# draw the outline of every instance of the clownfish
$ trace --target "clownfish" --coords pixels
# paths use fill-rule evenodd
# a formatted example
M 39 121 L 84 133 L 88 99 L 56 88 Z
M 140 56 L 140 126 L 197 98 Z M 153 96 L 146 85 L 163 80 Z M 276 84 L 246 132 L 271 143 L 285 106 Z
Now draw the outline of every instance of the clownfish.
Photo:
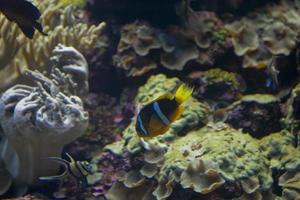
M 182 83 L 176 91 L 174 95 L 168 93 L 161 96 L 143 107 L 139 112 L 136 118 L 136 131 L 139 137 L 144 138 L 151 138 L 163 134 L 167 132 L 171 124 L 180 117 L 184 110 L 182 103 L 184 102 L 192 95 L 193 89 L 189 87 Z

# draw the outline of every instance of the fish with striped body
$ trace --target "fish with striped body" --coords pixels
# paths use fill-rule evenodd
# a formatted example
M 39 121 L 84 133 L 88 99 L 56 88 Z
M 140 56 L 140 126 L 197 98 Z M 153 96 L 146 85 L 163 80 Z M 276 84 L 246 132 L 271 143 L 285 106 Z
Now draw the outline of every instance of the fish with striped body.
M 175 95 L 168 93 L 156 99 L 143 107 L 138 114 L 136 120 L 136 130 L 139 137 L 144 138 L 151 138 L 163 134 L 168 131 L 171 124 L 180 117 L 184 110 L 182 103 L 186 101 L 191 95 L 193 91 L 193 89 L 183 84 L 180 85 L 175 94 Z
M 77 184 L 77 186 L 82 185 L 87 185 L 87 181 L 86 178 L 89 174 L 93 174 L 94 172 L 92 167 L 89 162 L 85 161 L 77 161 L 67 153 L 66 152 L 67 157 L 71 160 L 70 161 L 57 157 L 49 157 L 48 159 L 55 161 L 61 164 L 65 167 L 65 171 L 62 174 L 55 176 L 39 177 L 39 180 L 44 181 L 61 181 L 65 178 L 69 176 L 73 177 Z

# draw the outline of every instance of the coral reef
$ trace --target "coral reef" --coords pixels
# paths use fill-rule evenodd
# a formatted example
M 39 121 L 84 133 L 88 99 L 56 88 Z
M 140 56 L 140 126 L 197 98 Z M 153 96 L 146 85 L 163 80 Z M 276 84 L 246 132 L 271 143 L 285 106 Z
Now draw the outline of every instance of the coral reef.
M 195 115 L 187 121 L 183 119 L 191 114 L 184 115 L 173 124 L 181 122 L 180 130 L 185 130 L 183 135 L 174 128 L 165 134 L 149 140 L 150 149 L 143 146 L 135 132 L 134 125 L 134 120 L 123 133 L 123 140 L 106 146 L 105 150 L 114 155 L 115 163 L 126 157 L 129 163 L 139 157 L 139 164 L 125 167 L 115 166 L 116 181 L 108 192 L 107 199 L 176 199 L 174 192 L 179 195 L 188 193 L 192 198 L 207 199 L 223 198 L 226 194 L 231 199 L 275 199 L 277 194 L 272 194 L 272 187 L 280 180 L 273 177 L 273 171 L 297 171 L 300 161 L 298 156 L 299 152 L 293 145 L 294 135 L 286 130 L 279 132 L 282 128 L 280 120 L 283 115 L 280 109 L 279 100 L 273 95 L 256 95 L 247 95 L 226 108 L 228 123 L 233 122 L 229 120 L 237 117 L 242 122 L 239 130 L 233 128 L 229 125 L 221 122 L 215 123 L 211 122 L 204 126 L 208 120 L 202 121 L 202 125 L 198 124 L 201 120 L 194 121 L 193 125 L 188 125 L 195 119 Z M 174 78 L 168 79 L 162 75 L 157 75 L 151 77 L 145 85 L 140 87 L 136 99 L 136 104 L 145 104 L 161 95 L 165 91 L 173 92 L 175 86 L 179 80 Z M 190 102 L 187 102 L 187 111 L 192 108 Z M 250 113 L 258 116 L 255 117 L 244 117 Z M 283 190 L 282 196 L 292 195 Z M 205 113 L 208 118 L 210 112 L 208 108 Z M 279 187 L 285 187 L 281 180 Z M 275 113 L 279 113 L 277 117 L 272 117 Z M 237 113 L 238 108 L 245 108 Z M 273 123 L 275 118 L 277 122 Z M 131 195 L 134 191 L 135 195 Z
M 299 187 L 300 176 L 299 172 L 295 172 L 287 171 L 289 172 L 285 172 L 279 179 L 279 185 L 282 186 L 283 190 L 282 199 L 285 200 L 299 199 L 300 198 Z
M 161 141 L 157 140 L 152 150 L 144 150 L 144 163 L 141 167 L 136 166 L 130 169 L 119 169 L 124 172 L 110 190 L 108 194 L 109 199 L 124 199 L 129 196 L 131 200 L 140 199 L 169 199 L 173 192 L 186 193 L 188 188 L 197 193 L 190 195 L 203 199 L 213 199 L 219 196 L 222 200 L 225 196 L 224 192 L 231 196 L 230 199 L 275 199 L 276 195 L 272 194 L 271 189 L 274 184 L 273 178 L 272 173 L 274 170 L 289 171 L 285 174 L 295 174 L 299 167 L 300 161 L 298 156 L 299 152 L 292 144 L 293 139 L 292 134 L 287 131 L 278 132 L 258 140 L 249 135 L 236 130 L 223 123 L 210 123 L 205 127 L 189 132 L 186 136 L 177 138 L 164 144 Z M 291 199 L 298 195 L 297 182 L 293 186 L 286 184 L 296 180 L 296 176 L 288 175 L 290 180 L 286 180 L 286 175 L 279 178 L 279 186 L 284 188 L 282 195 L 285 199 Z M 236 187 L 233 191 L 239 192 L 230 192 L 230 184 L 240 184 L 240 193 Z M 115 145 L 123 145 L 123 154 L 127 147 L 123 144 L 119 143 Z M 138 196 L 130 196 L 130 192 L 136 192 Z M 181 185 L 180 189 L 173 190 L 179 184 Z M 131 157 L 137 156 L 137 154 L 133 154 Z
M 50 59 L 55 67 L 61 70 L 72 78 L 69 79 L 69 85 L 64 82 L 59 83 L 57 79 L 57 81 L 62 92 L 79 96 L 82 96 L 87 94 L 89 90 L 88 77 L 89 79 L 88 65 L 87 61 L 81 53 L 73 47 L 67 47 L 59 43 L 53 50 L 53 55 Z M 58 76 L 61 74 L 53 72 L 52 76 Z M 66 86 L 68 88 L 62 88 Z
M 143 152 L 145 160 L 143 168 L 137 169 L 132 169 L 126 173 L 112 188 L 108 195 L 109 199 L 124 199 L 125 192 L 142 190 L 144 195 L 141 199 L 147 199 L 154 195 L 155 199 L 165 199 L 172 194 L 174 185 L 178 182 L 184 188 L 190 188 L 196 192 L 205 195 L 215 191 L 226 183 L 239 182 L 241 185 L 245 194 L 253 195 L 259 190 L 268 190 L 272 184 L 272 177 L 269 168 L 269 162 L 265 156 L 261 153 L 259 143 L 250 136 L 233 129 L 222 123 L 216 124 L 208 124 L 206 127 L 189 132 L 185 137 L 179 137 L 167 145 L 167 149 L 162 151 L 162 153 L 157 153 L 157 146 L 163 146 L 163 144 L 157 141 L 156 148 L 152 150 Z M 138 198 L 132 197 L 131 199 L 140 199 Z M 145 192 L 146 187 L 148 192 Z
M 300 3 L 295 0 L 258 1 L 226 0 L 195 1 L 191 0 L 141 0 L 97 0 L 49 0 L 42 2 L 35 1 L 42 13 L 41 21 L 48 36 L 36 34 L 32 40 L 25 38 L 17 26 L 8 21 L 0 15 L 0 81 L 0 92 L 5 91 L 0 98 L 0 194 L 24 194 L 30 185 L 32 192 L 24 197 L 30 199 L 65 198 L 69 199 L 150 200 L 193 200 L 197 199 L 210 200 L 262 200 L 290 200 L 299 199 L 300 140 L 299 75 L 300 71 L 299 18 Z M 193 96 L 182 104 L 184 111 L 178 119 L 171 124 L 167 132 L 157 137 L 142 139 L 136 134 L 136 116 L 141 107 L 167 93 L 173 94 L 183 82 L 193 87 Z M 68 178 L 58 185 L 53 184 L 46 188 L 40 187 L 36 177 L 57 174 L 58 165 L 42 160 L 49 156 L 59 156 L 63 150 L 80 160 L 88 160 L 97 169 L 96 173 L 88 177 L 87 186 L 77 190 Z
M 34 82 L 35 86 L 19 85 L 15 85 L 2 94 L 0 102 L 0 120 L 3 131 L 1 134 L 1 155 L 0 160 L 4 165 L 2 169 L 7 171 L 10 177 L 1 177 L 1 180 L 10 178 L 6 186 L 2 185 L 5 189 L 0 188 L 3 194 L 9 186 L 13 185 L 16 189 L 16 195 L 23 194 L 27 189 L 29 185 L 38 184 L 37 178 L 41 176 L 50 175 L 57 172 L 58 166 L 52 164 L 47 162 L 46 158 L 52 156 L 60 156 L 60 155 L 65 144 L 69 143 L 84 133 L 88 123 L 88 114 L 83 108 L 83 103 L 79 97 L 72 95 L 72 84 L 81 84 L 80 79 L 72 79 L 73 71 L 69 71 L 65 69 L 59 69 L 57 65 L 54 65 L 48 78 L 40 72 L 27 70 L 24 74 Z M 77 69 L 78 65 L 72 65 L 72 61 L 77 61 L 73 55 L 81 55 L 73 48 L 60 46 L 55 50 L 58 57 L 62 56 L 71 62 L 64 64 L 70 64 Z M 69 80 L 77 80 L 80 82 L 73 82 Z M 65 74 L 61 70 L 67 71 Z M 69 55 L 64 54 L 68 51 Z M 64 92 L 62 89 L 64 85 Z M 71 74 L 66 73 L 71 72 Z M 11 157 L 6 156 L 11 155 Z
M 232 42 L 236 55 L 243 56 L 243 67 L 265 68 L 270 61 L 272 55 L 289 55 L 295 47 L 297 42 L 297 36 L 300 26 L 296 21 L 300 16 L 298 11 L 299 5 L 292 1 L 282 1 L 278 4 L 273 5 L 271 4 L 266 6 L 257 13 L 253 13 L 247 17 L 243 17 L 240 21 L 236 21 L 226 25 L 226 29 L 230 32 Z
M 179 5 L 177 13 L 181 16 L 187 16 L 184 20 L 186 26 L 171 26 L 164 29 L 154 27 L 150 24 L 138 21 L 123 26 L 120 31 L 121 37 L 118 46 L 117 52 L 114 58 L 115 65 L 125 70 L 128 76 L 140 76 L 148 72 L 161 66 L 171 70 L 182 70 L 191 63 L 198 65 L 213 65 L 217 57 L 224 54 L 224 50 L 229 50 L 232 44 L 235 54 L 243 59 L 243 68 L 251 68 L 264 69 L 269 63 L 272 56 L 279 55 L 288 56 L 296 46 L 297 42 L 297 35 L 299 28 L 299 24 L 294 20 L 299 18 L 299 14 L 297 13 L 298 5 L 290 1 L 283 1 L 277 5 L 268 5 L 261 9 L 259 13 L 252 13 L 247 16 L 241 18 L 230 23 L 226 21 L 222 22 L 213 12 L 203 11 L 195 11 L 188 5 Z M 187 11 L 187 14 L 182 14 Z
M 35 70 L 36 69 L 41 71 L 48 70 L 47 66 L 49 66 L 49 58 L 55 46 L 59 43 L 67 46 L 71 46 L 84 53 L 93 48 L 106 48 L 106 39 L 103 34 L 103 30 L 105 26 L 105 22 L 98 25 L 90 25 L 77 19 L 75 16 L 78 9 L 76 7 L 72 6 L 63 7 L 58 4 L 58 0 L 51 0 L 44 2 L 37 3 L 37 4 L 42 14 L 41 18 L 45 31 L 50 36 L 45 36 L 36 34 L 32 40 L 26 39 L 19 34 L 20 31 L 10 22 L 1 16 L 0 18 L 1 24 L 1 44 L 10 48 L 9 50 L 5 48 L 5 59 L 1 60 L 1 69 L 0 74 L 2 78 L 1 87 L 2 91 L 14 84 L 27 69 Z
M 192 84 L 196 86 L 195 90 L 194 95 L 197 99 L 204 101 L 208 101 L 210 103 L 215 107 L 222 107 L 228 105 L 239 98 L 241 96 L 241 92 L 245 89 L 245 82 L 236 74 L 229 72 L 223 70 L 218 68 L 215 68 L 210 70 L 202 72 L 200 71 L 191 73 L 189 76 Z
M 207 122 L 210 111 L 207 105 L 199 102 L 193 98 L 190 98 L 184 106 L 185 110 L 180 118 L 173 123 L 167 133 L 161 136 L 163 138 L 167 138 L 174 137 L 177 135 L 183 135 L 187 131 L 198 126 L 203 126 Z M 150 77 L 145 85 L 140 87 L 137 95 L 135 99 L 136 105 L 144 105 L 164 94 L 168 92 L 174 93 L 176 89 L 180 84 L 180 80 L 176 78 L 172 78 L 168 79 L 165 75 L 161 74 Z M 127 129 L 124 134 L 125 138 L 127 135 L 134 138 L 138 138 L 133 128 L 133 122 Z
M 161 66 L 171 70 L 183 70 L 187 63 L 193 61 L 200 64 L 207 64 L 212 65 L 216 57 L 220 54 L 224 53 L 222 49 L 229 48 L 226 35 L 225 29 L 223 29 L 220 21 L 216 16 L 211 13 L 205 12 L 194 14 L 194 18 L 191 18 L 189 22 L 190 26 L 185 29 L 178 27 L 172 27 L 166 30 L 155 28 L 146 23 L 140 22 L 124 25 L 121 29 L 121 38 L 118 46 L 117 53 L 114 57 L 114 62 L 116 66 L 125 70 L 128 76 L 140 76 L 151 70 Z
M 253 95 L 246 95 L 242 97 L 239 101 L 233 103 L 233 104 L 226 108 L 225 122 L 232 125 L 235 129 L 241 129 L 247 133 L 251 134 L 252 136 L 257 138 L 261 138 L 271 133 L 275 132 L 280 131 L 282 127 L 281 123 L 281 119 L 283 116 L 280 106 L 279 101 L 276 97 L 272 95 L 262 94 L 257 94 Z

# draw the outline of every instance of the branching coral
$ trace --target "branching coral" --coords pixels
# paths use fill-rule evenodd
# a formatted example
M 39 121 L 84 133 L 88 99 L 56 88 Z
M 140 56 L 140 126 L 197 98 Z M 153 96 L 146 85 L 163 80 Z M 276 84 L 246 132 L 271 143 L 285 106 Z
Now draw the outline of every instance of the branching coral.
M 17 157 L 17 162 L 15 161 L 14 165 L 1 157 L 5 163 L 5 167 L 10 173 L 13 178 L 13 182 L 21 194 L 25 192 L 28 186 L 32 184 L 37 184 L 37 177 L 56 173 L 58 167 L 47 162 L 46 158 L 52 156 L 60 156 L 63 146 L 83 134 L 87 126 L 88 120 L 88 114 L 84 111 L 82 102 L 80 98 L 72 95 L 72 90 L 67 91 L 71 86 L 64 87 L 64 91 L 61 90 L 62 83 L 66 85 L 73 83 L 69 81 L 73 75 L 68 75 L 62 72 L 55 65 L 49 78 L 37 71 L 31 71 L 29 70 L 25 72 L 26 76 L 35 82 L 36 86 L 16 85 L 9 89 L 1 96 L 0 105 L 0 120 L 3 131 L 3 139 L 7 144 L 11 146 Z M 67 47 L 68 52 L 69 60 L 74 62 L 74 49 Z M 7 149 L 1 149 L 0 154 L 7 153 Z M 66 57 L 66 51 L 61 51 L 62 55 Z
M 15 57 L 18 52 L 19 48 L 22 46 L 20 41 L 23 36 L 20 34 L 20 30 L 18 29 L 17 25 L 10 22 L 2 15 L 0 15 L 0 42 L 1 46 L 0 57 L 0 73 L 1 87 L 5 88 L 8 87 L 12 84 L 12 80 L 19 76 L 19 70 L 17 66 L 7 67 L 7 66 Z
M 10 44 L 10 51 L 5 52 L 7 53 L 12 52 L 2 61 L 1 59 L 1 66 L 2 70 L 0 73 L 1 76 L 10 78 L 0 79 L 6 84 L 1 84 L 0 90 L 4 90 L 9 85 L 13 84 L 21 74 L 23 74 L 26 69 L 30 69 L 47 70 L 47 66 L 49 65 L 49 58 L 55 46 L 59 43 L 68 46 L 72 46 L 81 52 L 86 52 L 91 49 L 96 48 L 106 48 L 106 39 L 102 33 L 106 23 L 102 23 L 98 25 L 87 25 L 86 23 L 82 22 L 75 18 L 73 13 L 76 13 L 76 9 L 73 6 L 63 7 L 56 5 L 58 0 L 53 0 L 39 3 L 38 6 L 42 13 L 41 19 L 48 36 L 44 36 L 37 34 L 34 36 L 33 40 L 22 39 L 22 48 L 15 39 L 18 35 L 18 31 L 11 23 L 6 21 L 0 23 L 6 25 L 1 27 L 1 37 L 6 40 L 0 43 L 6 44 Z M 14 38 L 14 43 L 11 43 L 9 38 Z M 10 32 L 10 34 L 5 34 Z
M 67 47 L 63 45 L 58 44 L 53 51 L 54 56 L 50 58 L 54 65 L 65 73 L 70 76 L 70 84 L 66 84 L 65 82 L 57 83 L 62 87 L 70 86 L 62 91 L 66 92 L 71 92 L 71 94 L 79 95 L 79 96 L 87 94 L 89 89 L 88 80 L 89 75 L 88 68 L 88 64 L 86 60 L 82 54 L 73 47 Z M 57 82 L 63 80 L 63 79 L 59 77 L 62 73 L 59 73 L 57 70 L 52 73 Z M 65 80 L 68 78 L 64 78 Z

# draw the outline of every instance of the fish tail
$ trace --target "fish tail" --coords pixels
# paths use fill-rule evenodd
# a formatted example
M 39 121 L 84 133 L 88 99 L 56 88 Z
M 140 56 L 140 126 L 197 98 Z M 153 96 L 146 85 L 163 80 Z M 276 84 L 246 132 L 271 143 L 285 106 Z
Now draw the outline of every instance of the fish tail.
M 42 25 L 38 22 L 34 22 L 33 25 L 42 35 L 47 36 L 49 35 L 43 31 L 43 29 Z
M 192 94 L 193 92 L 193 88 L 188 86 L 184 84 L 181 84 L 177 90 L 175 94 L 175 100 L 180 104 L 187 100 Z

